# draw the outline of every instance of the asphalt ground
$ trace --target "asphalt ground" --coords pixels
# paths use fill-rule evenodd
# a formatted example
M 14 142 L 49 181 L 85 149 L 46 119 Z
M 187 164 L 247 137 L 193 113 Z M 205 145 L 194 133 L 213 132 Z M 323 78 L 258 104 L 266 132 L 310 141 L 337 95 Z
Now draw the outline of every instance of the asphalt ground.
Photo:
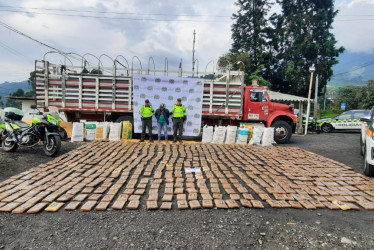
M 336 249 L 346 248 L 351 249 L 370 249 L 374 247 L 372 239 L 373 211 L 333 211 L 326 209 L 313 210 L 281 209 L 270 208 L 262 209 L 241 208 L 234 210 L 221 210 L 215 209 L 156 211 L 137 210 L 109 211 L 104 212 L 94 211 L 87 213 L 76 211 L 69 212 L 62 210 L 56 213 L 41 213 L 33 215 L 14 215 L 6 213 L 0 213 L 0 248 L 11 249 L 27 248 L 32 249 L 85 249 L 89 248 L 100 249 L 151 249 L 165 248 L 170 249 L 178 248 L 189 249 L 203 248 L 210 249 L 218 248 L 237 249 L 260 248 L 269 249 L 293 249 L 298 248 L 321 249 L 329 248 Z M 359 152 L 359 133 L 332 133 L 330 134 L 310 135 L 306 137 L 294 136 L 292 142 L 288 146 L 296 146 L 324 156 L 345 164 L 358 173 L 362 171 L 363 160 Z M 22 149 L 10 155 L 0 152 L 1 181 L 51 159 L 43 157 L 41 151 L 35 152 L 29 149 Z M 67 152 L 81 145 L 69 144 L 63 144 L 62 151 Z

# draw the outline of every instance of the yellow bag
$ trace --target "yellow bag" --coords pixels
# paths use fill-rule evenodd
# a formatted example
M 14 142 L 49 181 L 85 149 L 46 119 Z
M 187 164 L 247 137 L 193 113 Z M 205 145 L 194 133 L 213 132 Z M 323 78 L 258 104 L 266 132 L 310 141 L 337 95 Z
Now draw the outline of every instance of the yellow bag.
M 243 128 L 247 128 L 249 129 L 248 140 L 249 141 L 252 139 L 253 135 L 253 127 L 254 129 L 253 125 L 247 124 L 242 124 Z
M 129 121 L 123 121 L 122 124 L 122 141 L 125 141 L 129 139 L 132 139 L 132 123 Z

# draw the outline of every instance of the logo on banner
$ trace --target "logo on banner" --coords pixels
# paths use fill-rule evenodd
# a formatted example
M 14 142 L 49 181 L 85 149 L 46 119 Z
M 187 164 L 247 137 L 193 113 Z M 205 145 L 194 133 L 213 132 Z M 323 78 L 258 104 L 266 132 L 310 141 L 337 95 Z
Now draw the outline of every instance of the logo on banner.
M 181 92 L 181 88 L 176 88 L 175 91 L 176 92 L 178 93 Z
M 194 89 L 189 89 L 189 93 L 194 93 Z
M 174 79 L 170 79 L 169 82 L 169 84 L 174 84 L 175 82 L 175 80 Z
M 183 83 L 184 85 L 188 85 L 188 80 L 184 80 Z
M 201 80 L 200 82 L 199 80 L 196 84 L 197 86 L 201 86 L 202 84 Z
M 194 118 L 198 118 L 196 119 L 200 118 L 200 114 L 196 114 L 198 113 L 194 114 Z
M 138 106 L 138 102 L 136 101 L 134 101 L 133 104 L 136 108 Z
M 163 87 L 161 88 L 162 92 L 167 92 L 167 87 Z
M 137 90 L 139 89 L 139 85 L 134 85 L 134 89 Z
M 155 95 L 154 98 L 156 100 L 160 99 L 160 96 L 159 95 Z
M 155 81 L 156 82 L 158 83 L 162 81 L 161 80 L 160 78 L 156 78 Z
M 141 80 L 142 81 L 147 81 L 147 78 L 146 77 L 142 77 Z
M 195 108 L 191 105 L 189 105 L 188 108 L 188 110 L 192 110 L 191 111 Z
M 141 94 L 140 97 L 141 98 L 143 99 L 147 97 L 146 96 L 145 94 Z
M 153 90 L 153 86 L 149 86 L 148 85 L 147 90 L 152 91 Z
M 192 126 L 193 125 L 191 121 L 189 121 L 188 123 L 187 121 L 187 126 Z
M 198 134 L 200 132 L 199 129 L 194 129 L 193 132 L 194 134 Z
M 201 98 L 198 97 L 194 100 L 197 102 L 201 102 Z
M 187 101 L 187 97 L 184 96 L 181 98 L 183 102 Z

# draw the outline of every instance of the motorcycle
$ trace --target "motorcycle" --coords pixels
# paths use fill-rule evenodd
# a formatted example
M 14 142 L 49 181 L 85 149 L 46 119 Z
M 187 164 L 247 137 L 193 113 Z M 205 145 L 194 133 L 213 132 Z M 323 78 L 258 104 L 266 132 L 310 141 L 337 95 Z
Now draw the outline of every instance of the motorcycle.
M 41 140 L 43 143 L 43 149 L 46 156 L 55 156 L 59 151 L 61 147 L 61 140 L 66 138 L 66 132 L 63 128 L 59 126 L 61 119 L 57 113 L 49 114 L 44 114 L 37 109 L 36 105 L 31 105 L 30 107 L 39 111 L 36 115 L 44 115 L 41 119 L 35 117 L 29 125 L 21 120 L 23 117 L 23 112 L 16 108 L 4 108 L 5 113 L 4 122 L 0 126 L 2 146 L 3 150 L 7 152 L 13 152 L 20 146 L 28 147 L 30 148 L 36 146 Z
M 317 120 L 313 118 L 314 119 L 309 122 L 308 123 L 308 131 L 313 132 L 311 133 L 316 132 L 318 134 L 320 134 L 321 130 L 321 126 L 320 125 L 317 121 Z

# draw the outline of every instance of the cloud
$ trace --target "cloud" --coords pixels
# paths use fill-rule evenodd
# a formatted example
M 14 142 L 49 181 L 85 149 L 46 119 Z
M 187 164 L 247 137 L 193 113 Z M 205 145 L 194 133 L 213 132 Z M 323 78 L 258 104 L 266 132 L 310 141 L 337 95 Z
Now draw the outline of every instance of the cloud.
M 142 60 L 143 68 L 147 67 L 149 57 L 153 56 L 157 68 L 163 69 L 165 57 L 169 59 L 169 70 L 178 68 L 180 59 L 183 58 L 184 71 L 192 68 L 192 49 L 193 31 L 196 30 L 196 57 L 199 61 L 199 68 L 202 69 L 212 59 L 216 59 L 221 55 L 229 50 L 231 45 L 231 27 L 230 16 L 237 10 L 232 1 L 218 4 L 215 0 L 193 0 L 177 3 L 173 0 L 153 1 L 141 1 L 133 0 L 119 1 L 115 0 L 109 1 L 85 0 L 81 1 L 71 0 L 60 1 L 42 0 L 25 0 L 23 1 L 13 1 L 11 5 L 26 7 L 31 12 L 67 14 L 76 15 L 144 19 L 142 20 L 94 18 L 82 17 L 2 12 L 1 20 L 34 38 L 66 52 L 74 52 L 82 55 L 88 52 L 99 56 L 104 53 L 114 58 L 121 53 L 130 63 L 132 58 L 135 54 Z M 21 60 L 15 56 L 7 55 L 6 60 L 13 64 L 18 64 L 28 68 L 26 75 L 33 70 L 34 59 L 43 59 L 43 55 L 51 49 L 42 46 L 26 38 L 0 27 L 0 35 L 4 41 L 28 56 Z M 41 10 L 45 8 L 61 9 L 88 10 L 92 12 L 66 12 Z M 47 59 L 59 63 L 64 59 L 56 55 L 48 54 Z M 12 80 L 12 74 L 1 74 L 0 81 Z M 153 19 L 170 20 L 180 20 L 179 22 L 167 21 L 157 21 Z M 224 20 L 230 22 L 208 22 L 212 20 Z M 103 13 L 101 12 L 119 12 L 128 14 Z M 103 63 L 109 64 L 109 60 L 103 59 Z M 196 20 L 204 22 L 193 22 L 184 20 Z M 4 5 L 9 5 L 6 1 L 0 1 Z M 94 58 L 90 57 L 90 61 L 96 63 Z M 4 52 L 0 47 L 0 53 Z M 43 8 L 37 10 L 32 8 Z
M 373 18 L 369 16 L 374 12 L 374 0 L 357 0 L 343 1 L 341 0 L 336 2 L 336 8 L 340 11 L 335 19 L 333 32 L 335 35 L 338 42 L 339 46 L 344 46 L 348 50 L 352 52 L 361 52 L 370 53 L 374 52 L 374 36 L 370 35 L 374 32 L 374 22 Z

